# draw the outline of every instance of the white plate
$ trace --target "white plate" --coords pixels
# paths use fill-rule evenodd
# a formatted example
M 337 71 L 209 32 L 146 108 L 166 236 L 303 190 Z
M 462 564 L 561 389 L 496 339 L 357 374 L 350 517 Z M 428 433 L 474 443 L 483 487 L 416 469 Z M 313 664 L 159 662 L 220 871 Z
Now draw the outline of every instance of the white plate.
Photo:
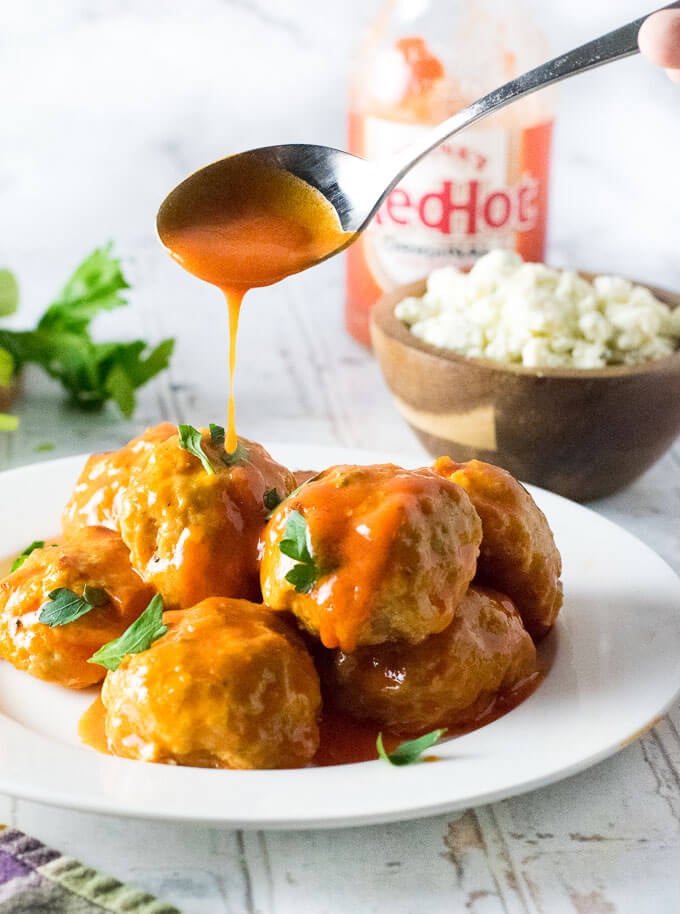
M 550 672 L 535 694 L 503 718 L 436 748 L 439 762 L 395 769 L 380 761 L 324 768 L 275 771 L 218 771 L 154 765 L 107 757 L 79 744 L 76 721 L 92 700 L 92 693 L 82 694 L 39 682 L 0 661 L 0 792 L 70 808 L 133 816 L 221 823 L 236 827 L 281 828 L 331 827 L 398 820 L 459 809 L 527 791 L 580 771 L 625 746 L 648 728 L 669 706 L 680 687 L 680 580 L 656 554 L 623 530 L 581 506 L 541 490 L 531 490 L 553 528 L 564 562 L 565 604 L 556 627 L 542 649 L 555 654 Z M 0 502 L 5 520 L 0 531 L 0 556 L 18 552 L 33 540 L 58 531 L 60 512 L 84 460 L 71 458 L 0 473 Z M 285 465 L 315 469 L 339 462 L 375 463 L 391 458 L 380 454 L 333 449 L 272 445 L 271 452 Z

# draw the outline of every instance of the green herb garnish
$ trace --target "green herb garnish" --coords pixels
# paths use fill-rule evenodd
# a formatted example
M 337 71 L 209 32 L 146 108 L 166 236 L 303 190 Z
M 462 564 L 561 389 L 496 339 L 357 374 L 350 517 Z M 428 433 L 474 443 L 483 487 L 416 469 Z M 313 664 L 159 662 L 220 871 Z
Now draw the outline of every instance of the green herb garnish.
M 191 425 L 181 424 L 178 427 L 180 447 L 200 460 L 206 472 L 211 475 L 215 475 L 215 470 L 208 457 L 203 450 L 202 445 L 202 433 Z
M 33 541 L 30 545 L 25 548 L 14 560 L 11 566 L 11 572 L 13 572 L 22 566 L 25 561 L 32 552 L 45 546 L 45 541 Z
M 230 467 L 244 462 L 248 456 L 248 449 L 240 442 L 238 442 L 234 452 L 225 452 L 221 458 L 224 464 Z
M 51 627 L 55 627 L 65 625 L 74 621 L 88 613 L 97 606 L 103 605 L 109 601 L 109 596 L 103 588 L 89 585 L 85 585 L 82 596 L 67 588 L 57 588 L 48 594 L 48 602 L 42 605 L 38 621 Z
M 225 437 L 225 431 L 224 427 L 217 425 L 213 423 L 209 423 L 209 428 L 211 443 L 216 446 L 224 445 Z
M 279 544 L 280 551 L 285 555 L 296 560 L 297 564 L 286 573 L 285 579 L 292 584 L 298 593 L 309 593 L 320 576 L 320 570 L 311 552 L 308 542 L 308 523 L 299 511 L 295 510 L 288 515 L 284 536 Z
M 215 474 L 215 470 L 202 446 L 202 432 L 190 425 L 182 424 L 178 426 L 180 438 L 180 447 L 197 457 L 201 462 L 205 470 L 211 475 Z M 220 455 L 222 462 L 227 466 L 232 466 L 242 462 L 247 459 L 248 453 L 247 449 L 240 441 L 232 453 L 226 452 Z M 210 442 L 214 447 L 224 446 L 225 432 L 223 427 L 210 422 L 209 426 Z
M 109 594 L 104 588 L 92 585 L 86 584 L 83 589 L 83 598 L 93 606 L 101 606 L 109 602 L 110 598 Z
M 416 739 L 403 742 L 392 753 L 387 753 L 384 747 L 381 731 L 378 735 L 376 741 L 376 748 L 380 758 L 395 766 L 405 766 L 418 761 L 423 752 L 432 747 L 445 733 L 447 729 L 437 729 Z
M 155 595 L 141 615 L 128 628 L 119 638 L 111 641 L 98 650 L 87 662 L 100 664 L 107 669 L 113 671 L 117 669 L 125 656 L 129 654 L 136 654 L 147 650 L 159 638 L 167 632 L 168 628 L 162 623 L 163 601 L 161 595 Z
M 135 391 L 167 366 L 174 346 L 173 339 L 167 339 L 151 350 L 144 340 L 98 343 L 90 336 L 90 324 L 97 314 L 127 305 L 127 300 L 123 293 L 129 286 L 122 272 L 120 261 L 112 255 L 110 244 L 93 252 L 78 266 L 58 296 L 46 310 L 33 330 L 21 331 L 0 329 L 0 350 L 11 356 L 16 372 L 25 364 L 34 363 L 62 384 L 74 404 L 82 408 L 98 408 L 112 398 L 124 416 L 130 417 L 135 409 Z M 18 294 L 15 280 L 8 278 L 8 271 L 0 271 L 0 314 L 10 313 L 15 307 Z
M 264 505 L 268 512 L 274 511 L 283 500 L 283 499 L 275 488 L 266 491 L 263 498 Z

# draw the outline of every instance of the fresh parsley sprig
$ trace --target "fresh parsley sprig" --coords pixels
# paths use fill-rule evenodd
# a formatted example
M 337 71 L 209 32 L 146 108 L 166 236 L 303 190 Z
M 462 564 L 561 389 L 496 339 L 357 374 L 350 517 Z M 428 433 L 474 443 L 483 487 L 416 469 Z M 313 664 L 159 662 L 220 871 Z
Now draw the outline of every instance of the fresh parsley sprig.
M 130 287 L 123 274 L 120 261 L 112 255 L 112 248 L 110 244 L 92 252 L 75 270 L 58 296 L 46 310 L 33 330 L 21 331 L 0 328 L 0 351 L 11 358 L 14 372 L 30 362 L 38 365 L 48 374 L 60 382 L 74 404 L 82 408 L 100 408 L 107 400 L 113 400 L 124 416 L 131 417 L 136 405 L 135 391 L 168 366 L 175 340 L 167 339 L 151 350 L 144 340 L 96 343 L 91 337 L 90 324 L 97 314 L 127 305 L 127 299 L 123 293 Z M 0 269 L 0 316 L 16 311 L 18 299 L 18 287 L 12 273 Z
M 239 441 L 234 451 L 230 452 L 225 451 L 221 456 L 221 459 L 224 464 L 229 467 L 238 465 L 246 461 L 248 456 L 248 451 L 244 444 Z
M 231 452 L 224 451 L 220 456 L 223 463 L 227 466 L 233 466 L 243 462 L 248 458 L 248 450 L 242 442 L 238 441 L 235 450 Z M 221 445 L 224 449 L 225 439 L 225 428 L 210 422 L 209 428 L 211 444 L 219 448 Z
M 218 448 L 221 444 L 223 447 L 225 440 L 225 431 L 224 427 L 217 425 L 213 423 L 209 423 L 209 430 L 211 443 Z
M 265 491 L 263 499 L 264 506 L 268 513 L 268 517 L 273 512 L 284 499 L 279 494 L 276 488 Z
M 215 470 L 208 456 L 203 449 L 202 442 L 202 432 L 191 425 L 181 424 L 178 427 L 181 448 L 197 457 L 201 462 L 207 473 L 214 476 Z M 247 448 L 239 441 L 236 448 L 233 452 L 223 451 L 219 458 L 225 465 L 230 467 L 246 461 L 248 454 Z M 225 431 L 223 427 L 210 422 L 209 426 L 210 444 L 218 448 L 224 447 L 225 437 Z
M 197 458 L 201 463 L 206 472 L 211 475 L 215 475 L 215 470 L 208 457 L 202 447 L 202 435 L 201 431 L 188 424 L 180 424 L 178 427 L 180 447 Z
M 379 757 L 394 766 L 403 766 L 411 764 L 419 760 L 423 752 L 430 748 L 446 733 L 446 729 L 437 729 L 416 739 L 403 742 L 392 753 L 387 753 L 383 745 L 382 731 L 378 735 L 376 741 L 376 747 Z
M 120 637 L 109 642 L 97 651 L 87 662 L 102 665 L 108 670 L 115 671 L 126 655 L 140 653 L 147 650 L 154 642 L 169 630 L 162 620 L 163 610 L 163 601 L 161 595 L 155 595 L 144 611 L 126 630 Z
M 16 557 L 12 563 L 10 571 L 13 572 L 22 566 L 30 554 L 37 549 L 45 548 L 45 541 L 37 540 L 32 542 Z
M 299 511 L 294 510 L 287 517 L 284 535 L 279 544 L 279 549 L 281 553 L 295 560 L 296 564 L 285 574 L 285 579 L 292 584 L 298 593 L 309 593 L 321 575 L 320 569 L 311 551 L 310 543 L 308 541 L 308 525 L 306 520 Z
M 105 589 L 96 586 L 86 585 L 81 596 L 68 588 L 58 588 L 48 593 L 48 602 L 41 607 L 38 621 L 51 627 L 62 626 L 77 620 L 89 612 L 97 606 L 105 605 L 111 599 Z

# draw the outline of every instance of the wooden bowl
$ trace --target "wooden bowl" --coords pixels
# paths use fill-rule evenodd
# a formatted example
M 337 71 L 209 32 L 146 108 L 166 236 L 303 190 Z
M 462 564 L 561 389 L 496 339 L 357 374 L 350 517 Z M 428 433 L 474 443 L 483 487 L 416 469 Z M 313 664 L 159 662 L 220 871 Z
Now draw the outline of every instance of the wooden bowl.
M 432 456 L 447 454 L 460 461 L 476 458 L 504 467 L 517 477 L 581 502 L 618 492 L 648 469 L 671 445 L 680 431 L 680 350 L 669 357 L 634 366 L 614 366 L 601 369 L 535 369 L 464 357 L 420 340 L 394 314 L 394 306 L 405 297 L 425 293 L 424 280 L 386 294 L 373 309 L 370 328 L 373 347 L 397 407 Z M 658 298 L 674 307 L 680 306 L 680 295 L 649 286 Z

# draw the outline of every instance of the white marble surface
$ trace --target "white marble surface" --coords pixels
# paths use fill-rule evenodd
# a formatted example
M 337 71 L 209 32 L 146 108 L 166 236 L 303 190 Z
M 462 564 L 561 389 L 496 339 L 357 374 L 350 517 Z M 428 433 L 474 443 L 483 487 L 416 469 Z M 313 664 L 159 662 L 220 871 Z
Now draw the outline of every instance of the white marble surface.
M 23 290 L 18 326 L 35 317 L 77 261 L 91 248 L 113 238 L 133 280 L 132 307 L 100 322 L 100 334 L 176 335 L 178 344 L 171 372 L 144 390 L 134 422 L 122 422 L 113 410 L 94 420 L 69 410 L 52 384 L 29 373 L 18 433 L 0 436 L 0 467 L 122 443 L 141 427 L 164 417 L 202 423 L 224 414 L 226 331 L 222 306 L 216 295 L 181 273 L 164 255 L 154 239 L 153 214 L 164 192 L 193 168 L 242 147 L 294 140 L 344 145 L 345 86 L 351 46 L 377 3 L 357 0 L 336 4 L 297 0 L 199 0 L 194 4 L 145 0 L 0 1 L 0 84 L 3 89 L 0 153 L 0 263 L 17 271 Z M 194 914 L 333 914 L 346 911 L 439 912 L 582 914 L 662 914 L 680 909 L 677 863 L 680 846 L 680 706 L 640 741 L 585 774 L 525 797 L 470 811 L 458 822 L 442 817 L 409 824 L 321 833 L 242 833 L 210 828 L 130 822 L 45 808 L 0 797 L 0 817 L 117 876 L 135 881 Z M 680 171 L 680 91 L 642 60 L 633 59 L 563 85 L 558 123 L 550 232 L 551 262 L 624 273 L 680 290 Z M 253 293 L 243 316 L 238 384 L 240 428 L 248 437 L 385 448 L 418 456 L 419 446 L 393 410 L 373 359 L 342 331 L 342 265 L 337 259 L 273 289 Z M 593 506 L 640 536 L 680 571 L 680 448 L 676 448 L 627 491 Z M 548 0 L 535 6 L 557 52 L 648 10 L 643 1 Z M 58 445 L 51 455 L 34 451 L 46 440 Z

